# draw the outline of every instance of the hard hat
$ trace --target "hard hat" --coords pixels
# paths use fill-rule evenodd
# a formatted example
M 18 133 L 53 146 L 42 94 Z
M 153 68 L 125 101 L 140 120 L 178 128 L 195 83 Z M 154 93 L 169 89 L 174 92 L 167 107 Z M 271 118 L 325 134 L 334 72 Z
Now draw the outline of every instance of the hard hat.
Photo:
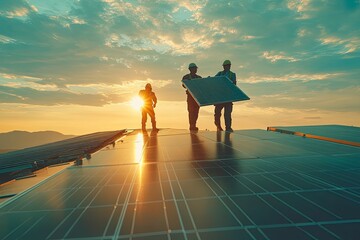
M 231 65 L 231 61 L 230 60 L 226 60 L 223 62 L 223 66 L 227 65 Z
M 196 67 L 197 69 L 197 65 L 194 63 L 190 63 L 188 68 L 191 68 Z
M 145 89 L 152 89 L 152 87 L 150 83 L 147 83 L 145 87 Z

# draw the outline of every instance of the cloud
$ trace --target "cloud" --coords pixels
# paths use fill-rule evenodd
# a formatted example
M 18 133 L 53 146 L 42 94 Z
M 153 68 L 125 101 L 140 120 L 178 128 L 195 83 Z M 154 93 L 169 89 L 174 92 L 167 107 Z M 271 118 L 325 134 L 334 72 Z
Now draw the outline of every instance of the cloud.
M 355 52 L 359 50 L 360 48 L 360 38 L 358 37 L 353 37 L 346 39 L 347 38 L 343 39 L 338 37 L 331 36 L 327 36 L 327 37 L 320 38 L 321 43 L 324 45 L 328 45 L 333 47 L 336 49 L 335 51 L 341 54 L 346 54 Z
M 344 112 L 351 111 L 355 109 L 360 109 L 360 87 L 353 88 L 346 88 L 337 90 L 333 90 L 325 89 L 327 90 L 303 91 L 300 88 L 296 92 L 292 89 L 286 92 L 259 96 L 256 99 L 252 98 L 252 102 L 249 104 L 259 107 L 277 107 L 286 109 L 297 110 L 305 109 L 310 110 L 320 110 Z
M 290 62 L 294 62 L 300 60 L 293 57 L 287 56 L 284 55 L 286 54 L 282 52 L 278 53 L 277 54 L 272 51 L 271 52 L 267 51 L 264 51 L 261 57 L 265 58 L 266 59 L 271 61 L 269 62 L 275 62 L 281 60 L 285 60 Z
M 288 0 L 287 5 L 288 8 L 292 10 L 294 10 L 298 12 L 303 12 L 309 10 L 309 8 L 310 0 Z
M 357 20 L 359 16 L 359 5 L 353 0 L 346 4 L 339 1 L 255 1 L 251 0 L 237 1 L 220 1 L 210 0 L 190 1 L 117 1 L 113 0 L 73 1 L 0 1 L 0 24 L 7 27 L 0 28 L 0 46 L 2 57 L 0 61 L 0 72 L 14 78 L 0 77 L 2 86 L 15 89 L 2 90 L 8 94 L 28 98 L 26 90 L 50 98 L 51 91 L 58 100 L 45 100 L 57 104 L 87 104 L 78 98 L 87 98 L 93 93 L 97 103 L 106 104 L 120 100 L 132 89 L 136 93 L 146 81 L 151 81 L 158 93 L 161 100 L 184 101 L 184 92 L 180 83 L 181 77 L 188 72 L 187 65 L 191 62 L 196 62 L 199 66 L 199 75 L 206 76 L 213 75 L 222 69 L 221 63 L 226 59 L 231 59 L 233 63 L 232 70 L 237 73 L 239 84 L 249 83 L 258 93 L 263 91 L 260 87 L 263 83 L 308 82 L 321 82 L 323 87 L 332 86 L 334 91 L 344 88 L 356 80 L 347 78 L 349 73 L 354 74 L 359 73 L 359 42 Z M 74 103 L 63 98 L 74 94 Z M 336 84 L 330 81 L 338 79 Z
M 198 0 L 170 1 L 68 0 L 10 0 L 0 2 L 0 88 L 1 128 L 6 125 L 9 130 L 23 126 L 20 120 L 26 118 L 30 128 L 65 126 L 70 133 L 75 126 L 80 131 L 104 130 L 104 125 L 96 121 L 103 121 L 108 129 L 118 128 L 120 119 L 125 121 L 121 127 L 138 127 L 138 122 L 133 120 L 140 115 L 128 108 L 126 102 L 150 81 L 159 100 L 157 111 L 160 123 L 170 127 L 187 127 L 186 95 L 181 83 L 182 76 L 188 73 L 187 65 L 193 61 L 199 66 L 198 74 L 205 77 L 212 76 L 222 69 L 222 63 L 226 58 L 232 61 L 232 71 L 236 72 L 239 86 L 250 96 L 252 100 L 235 104 L 233 117 L 241 119 L 236 127 L 244 128 L 297 123 L 301 124 L 334 122 L 353 125 L 359 109 L 359 78 L 360 73 L 358 20 L 360 16 L 359 1 L 307 0 L 264 1 L 244 0 Z M 201 108 L 199 125 L 213 129 L 213 106 Z M 84 116 L 77 117 L 78 112 L 95 120 L 83 125 Z
M 26 19 L 30 13 L 38 11 L 36 7 L 32 5 L 29 5 L 26 1 L 18 0 L 14 0 L 12 1 L 1 1 L 0 4 L 0 16 L 3 16 L 7 18 L 13 18 Z
M 15 43 L 16 41 L 16 40 L 6 36 L 0 35 L 0 43 L 8 44 L 11 43 Z
M 299 19 L 307 19 L 311 17 L 306 13 L 310 10 L 310 0 L 288 0 L 287 5 L 287 6 L 289 9 L 294 11 L 299 14 L 298 20 Z
M 270 82 L 278 82 L 299 81 L 304 81 L 302 82 L 312 81 L 325 80 L 337 77 L 344 75 L 344 73 L 324 73 L 322 74 L 291 74 L 276 76 L 268 76 L 270 75 L 265 76 L 261 76 L 253 75 L 247 78 L 242 78 L 241 81 L 244 82 L 249 83 Z
M 1 14 L 9 18 L 20 17 L 24 17 L 28 15 L 29 11 L 28 9 L 24 8 L 19 8 L 12 11 L 9 11 L 5 13 Z
M 207 5 L 208 1 L 209 0 L 202 0 L 196 1 L 188 0 L 184 0 L 179 3 L 179 6 L 187 8 L 188 10 L 193 12 L 198 11 L 205 7 Z M 179 1 L 172 1 L 177 3 Z
M 17 103 L 35 105 L 53 106 L 56 105 L 66 105 L 70 104 L 92 106 L 103 106 L 112 102 L 125 101 L 120 95 L 111 94 L 113 95 L 93 94 L 79 94 L 64 90 L 57 90 L 53 91 L 45 90 L 36 90 L 32 88 L 24 87 L 18 87 L 14 88 L 12 87 L 0 86 L 0 101 L 3 103 Z
M 0 74 L 0 82 L 1 98 L 2 102 L 44 105 L 61 105 L 68 104 L 79 105 L 102 106 L 107 104 L 116 103 L 127 101 L 133 96 L 137 94 L 139 90 L 144 88 L 147 83 L 151 83 L 154 89 L 158 90 L 164 88 L 172 84 L 172 80 L 157 80 L 149 79 L 128 81 L 124 81 L 120 84 L 106 84 L 102 83 L 96 84 L 59 84 L 59 80 L 55 81 L 28 76 L 24 76 L 5 74 Z M 92 100 L 85 100 L 92 98 Z

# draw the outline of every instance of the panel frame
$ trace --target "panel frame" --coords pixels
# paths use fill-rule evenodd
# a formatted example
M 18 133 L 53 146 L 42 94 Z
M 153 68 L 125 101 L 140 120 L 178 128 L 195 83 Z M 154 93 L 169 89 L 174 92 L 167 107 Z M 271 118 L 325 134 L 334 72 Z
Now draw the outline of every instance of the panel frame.
M 217 77 L 198 78 L 189 80 L 187 79 L 182 80 L 183 84 L 194 99 L 200 107 L 231 102 L 250 100 L 250 98 L 236 85 L 226 76 L 215 76 Z M 220 89 L 225 93 L 230 91 L 230 94 L 235 93 L 239 95 L 233 98 L 229 98 L 222 100 L 206 101 L 202 101 L 203 96 L 202 92 L 197 92 L 199 88 L 199 84 L 203 84 L 203 81 L 213 81 L 210 83 L 215 83 L 218 84 L 213 87 L 205 90 L 212 90 L 206 92 L 206 94 L 215 95 L 220 95 L 216 93 Z M 229 96 L 229 94 L 222 94 L 225 98 Z

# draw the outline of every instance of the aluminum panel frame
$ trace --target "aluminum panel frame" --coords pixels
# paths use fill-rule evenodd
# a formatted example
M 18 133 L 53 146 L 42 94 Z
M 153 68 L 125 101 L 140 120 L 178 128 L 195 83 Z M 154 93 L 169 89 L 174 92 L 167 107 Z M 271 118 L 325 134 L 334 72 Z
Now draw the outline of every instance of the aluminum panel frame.
M 232 81 L 228 77 L 224 76 L 218 76 L 216 77 L 199 78 L 188 80 L 182 80 L 182 82 L 193 97 L 200 107 L 205 106 L 224 103 L 231 102 L 235 102 L 239 101 L 250 100 L 250 99 L 238 86 L 234 85 Z

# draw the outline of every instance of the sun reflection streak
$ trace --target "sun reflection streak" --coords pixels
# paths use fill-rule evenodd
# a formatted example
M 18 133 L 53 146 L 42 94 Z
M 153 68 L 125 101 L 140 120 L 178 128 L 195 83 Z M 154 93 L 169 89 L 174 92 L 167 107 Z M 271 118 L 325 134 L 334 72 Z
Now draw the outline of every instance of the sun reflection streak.
M 135 160 L 138 164 L 138 182 L 137 186 L 136 203 L 142 198 L 142 192 L 143 182 L 142 184 L 143 178 L 143 173 L 144 167 L 143 162 L 144 148 L 147 143 L 146 135 L 144 135 L 148 133 L 142 133 L 144 134 L 138 133 L 136 137 L 135 146 Z M 136 209 L 138 205 L 136 204 L 134 211 L 136 211 Z
M 140 133 L 139 132 L 136 136 L 135 145 L 135 161 L 140 164 L 142 164 L 142 158 L 144 143 L 144 139 L 142 134 Z

